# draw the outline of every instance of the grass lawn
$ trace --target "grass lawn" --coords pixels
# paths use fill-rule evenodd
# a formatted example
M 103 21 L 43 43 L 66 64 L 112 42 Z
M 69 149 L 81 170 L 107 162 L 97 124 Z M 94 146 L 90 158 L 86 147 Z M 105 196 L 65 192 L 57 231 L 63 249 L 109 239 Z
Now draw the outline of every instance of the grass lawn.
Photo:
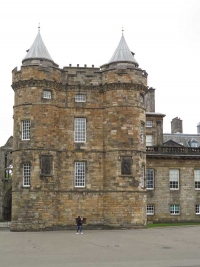
M 200 222 L 176 222 L 172 223 L 153 223 L 147 224 L 147 228 L 163 227 L 176 226 L 186 226 L 199 225 L 200 227 Z

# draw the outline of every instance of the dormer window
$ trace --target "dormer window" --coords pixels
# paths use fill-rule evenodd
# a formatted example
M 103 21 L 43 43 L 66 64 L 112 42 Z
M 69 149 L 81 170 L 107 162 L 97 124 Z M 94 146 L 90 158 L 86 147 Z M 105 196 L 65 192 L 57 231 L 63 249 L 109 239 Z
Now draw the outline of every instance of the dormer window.
M 198 141 L 192 138 L 192 139 L 188 141 L 189 146 L 192 147 L 199 147 Z

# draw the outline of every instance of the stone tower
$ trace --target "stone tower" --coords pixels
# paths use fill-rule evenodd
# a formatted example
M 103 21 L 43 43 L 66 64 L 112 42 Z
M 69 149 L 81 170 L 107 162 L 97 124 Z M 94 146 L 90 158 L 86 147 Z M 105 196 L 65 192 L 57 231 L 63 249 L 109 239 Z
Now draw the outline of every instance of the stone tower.
M 105 154 L 104 165 L 104 187 L 106 199 L 104 202 L 104 213 L 105 219 L 109 221 L 112 219 L 110 215 L 116 218 L 117 222 L 124 221 L 127 225 L 132 224 L 145 224 L 145 207 L 146 199 L 144 185 L 146 158 L 145 129 L 146 118 L 144 106 L 144 97 L 147 90 L 147 73 L 138 67 L 139 66 L 128 46 L 126 42 L 123 33 L 119 44 L 109 63 L 101 66 L 102 78 L 102 82 L 104 90 L 104 150 Z
M 89 67 L 71 66 L 61 69 L 54 62 L 47 50 L 42 39 L 39 31 L 33 44 L 22 62 L 21 70 L 14 69 L 12 86 L 15 92 L 14 115 L 13 175 L 12 210 L 12 222 L 11 231 L 73 228 L 78 215 L 84 217 L 85 227 L 133 227 L 137 225 L 142 226 L 146 225 L 146 192 L 144 185 L 146 159 L 145 142 L 145 118 L 144 97 L 147 90 L 147 73 L 141 69 L 127 45 L 123 35 L 117 48 L 111 60 L 100 68 Z

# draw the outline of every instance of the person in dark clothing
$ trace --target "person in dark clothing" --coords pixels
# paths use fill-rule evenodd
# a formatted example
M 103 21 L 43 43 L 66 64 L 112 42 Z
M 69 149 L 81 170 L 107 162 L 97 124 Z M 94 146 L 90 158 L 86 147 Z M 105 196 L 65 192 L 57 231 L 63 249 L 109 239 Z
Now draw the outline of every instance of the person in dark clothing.
M 83 234 L 82 227 L 82 220 L 80 216 L 78 216 L 77 221 L 77 230 L 76 234 L 79 234 L 79 230 L 81 234 Z

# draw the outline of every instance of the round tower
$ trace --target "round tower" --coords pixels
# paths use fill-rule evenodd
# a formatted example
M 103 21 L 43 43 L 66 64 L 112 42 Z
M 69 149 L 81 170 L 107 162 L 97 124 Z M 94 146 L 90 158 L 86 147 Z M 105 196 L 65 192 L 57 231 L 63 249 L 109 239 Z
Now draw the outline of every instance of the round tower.
M 58 110 L 58 106 L 64 105 L 59 101 L 60 96 L 63 92 L 63 87 L 61 83 L 61 72 L 49 54 L 42 39 L 39 29 L 34 42 L 22 62 L 21 70 L 14 69 L 12 73 L 12 87 L 15 93 L 14 108 L 14 129 L 13 152 L 13 166 L 14 164 L 13 177 L 14 177 L 12 186 L 13 194 L 12 217 L 12 223 L 11 230 L 35 230 L 42 229 L 44 225 L 56 223 L 56 216 L 57 204 L 54 194 L 50 195 L 48 186 L 57 188 L 57 183 L 52 175 L 53 170 L 52 159 L 56 157 L 56 151 L 59 147 L 58 120 L 59 115 Z
M 144 96 L 147 90 L 147 72 L 139 68 L 139 65 L 135 59 L 126 42 L 123 33 L 119 44 L 110 61 L 101 67 L 102 77 L 102 84 L 104 92 L 104 149 L 105 153 L 104 170 L 104 188 L 107 193 L 105 193 L 104 206 L 104 214 L 106 224 L 113 224 L 120 225 L 123 220 L 124 225 L 146 225 L 146 192 L 144 183 L 146 160 L 145 128 L 146 120 L 144 102 Z

